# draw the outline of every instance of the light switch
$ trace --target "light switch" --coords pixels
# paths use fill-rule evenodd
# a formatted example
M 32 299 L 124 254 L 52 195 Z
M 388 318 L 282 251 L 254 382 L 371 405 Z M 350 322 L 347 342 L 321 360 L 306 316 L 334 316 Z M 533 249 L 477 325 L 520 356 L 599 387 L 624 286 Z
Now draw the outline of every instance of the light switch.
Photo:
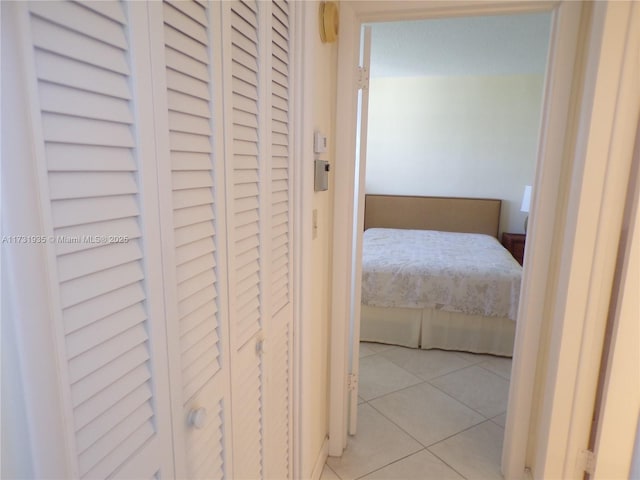
M 318 232 L 318 213 L 317 209 L 314 209 L 312 213 L 312 239 L 313 239 L 317 238 Z

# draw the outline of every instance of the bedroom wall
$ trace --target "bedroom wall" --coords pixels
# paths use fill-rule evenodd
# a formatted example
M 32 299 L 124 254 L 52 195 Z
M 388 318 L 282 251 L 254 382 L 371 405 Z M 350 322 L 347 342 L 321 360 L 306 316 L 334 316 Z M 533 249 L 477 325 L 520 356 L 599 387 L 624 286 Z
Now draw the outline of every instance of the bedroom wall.
M 526 214 L 520 211 L 524 186 L 533 184 L 544 76 L 539 74 L 531 75 L 375 78 L 370 81 L 370 94 L 366 184 L 366 193 L 445 196 L 486 197 L 502 199 L 501 231 L 523 233 Z

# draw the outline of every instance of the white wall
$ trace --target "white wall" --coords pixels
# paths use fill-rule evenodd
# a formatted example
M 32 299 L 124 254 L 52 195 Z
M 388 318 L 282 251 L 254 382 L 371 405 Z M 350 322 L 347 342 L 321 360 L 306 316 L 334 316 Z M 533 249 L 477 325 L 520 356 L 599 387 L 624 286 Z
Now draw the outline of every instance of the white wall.
M 323 446 L 328 434 L 329 413 L 328 409 L 329 379 L 329 336 L 331 303 L 334 177 L 329 173 L 329 190 L 313 193 L 313 208 L 317 213 L 317 236 L 312 240 L 311 281 L 312 285 L 311 316 L 302 319 L 304 334 L 312 339 L 309 343 L 309 351 L 303 351 L 303 376 L 310 380 L 309 389 L 303 401 L 304 422 L 308 427 L 305 436 L 302 457 L 302 478 L 310 478 L 318 460 L 324 460 Z M 314 44 L 312 49 L 305 50 L 305 59 L 311 58 L 314 71 L 314 80 L 311 90 L 314 94 L 312 103 L 313 107 L 312 117 L 313 128 L 322 132 L 327 136 L 328 147 L 327 152 L 318 157 L 334 165 L 335 143 L 335 120 L 337 77 L 337 43 L 322 44 L 318 33 L 313 31 Z M 319 6 L 319 1 L 304 3 L 315 21 Z M 304 187 L 313 189 L 313 184 Z
M 526 214 L 519 212 L 524 186 L 533 182 L 537 149 L 543 81 L 543 75 L 510 75 L 506 76 L 475 76 L 376 78 L 370 81 L 370 97 L 366 183 L 366 193 L 502 198 L 501 231 L 522 233 Z

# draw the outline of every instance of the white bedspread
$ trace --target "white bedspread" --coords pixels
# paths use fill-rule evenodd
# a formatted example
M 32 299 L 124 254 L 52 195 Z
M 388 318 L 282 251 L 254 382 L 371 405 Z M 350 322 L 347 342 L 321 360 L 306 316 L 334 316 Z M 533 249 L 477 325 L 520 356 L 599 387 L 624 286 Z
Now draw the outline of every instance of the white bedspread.
M 476 315 L 503 317 L 515 320 L 517 314 L 522 268 L 506 249 L 493 237 L 481 234 L 456 233 L 422 230 L 376 229 L 365 230 L 363 242 L 362 304 L 378 307 L 433 308 Z

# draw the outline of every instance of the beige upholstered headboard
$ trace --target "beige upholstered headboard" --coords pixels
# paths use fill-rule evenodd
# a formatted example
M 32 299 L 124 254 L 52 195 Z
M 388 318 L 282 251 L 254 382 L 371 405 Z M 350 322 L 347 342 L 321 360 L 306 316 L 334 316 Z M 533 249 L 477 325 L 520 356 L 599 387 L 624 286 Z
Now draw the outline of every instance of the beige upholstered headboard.
M 472 233 L 481 233 L 498 237 L 501 203 L 500 199 L 486 199 L 443 197 L 432 197 L 381 195 L 365 195 L 365 211 L 364 228 L 384 228 L 417 229 Z

